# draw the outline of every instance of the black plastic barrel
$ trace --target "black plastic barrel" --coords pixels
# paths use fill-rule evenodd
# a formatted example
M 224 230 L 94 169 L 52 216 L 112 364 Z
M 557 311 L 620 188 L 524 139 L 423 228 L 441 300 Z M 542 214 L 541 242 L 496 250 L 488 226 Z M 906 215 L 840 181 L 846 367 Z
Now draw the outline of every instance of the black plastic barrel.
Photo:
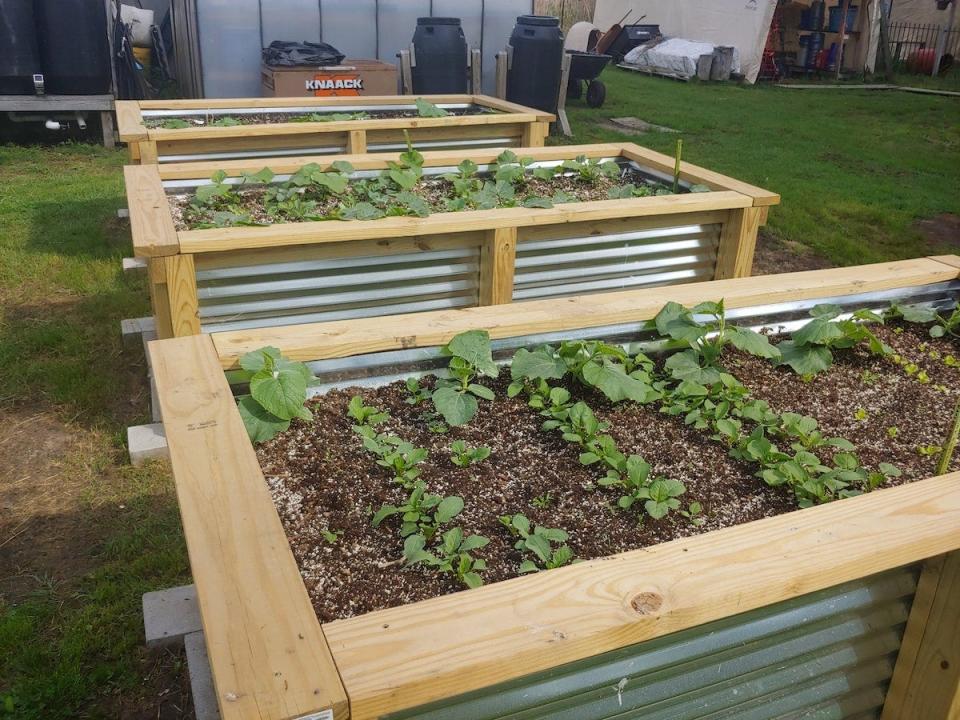
M 507 79 L 507 100 L 527 106 L 553 113 L 557 108 L 564 39 L 557 17 L 527 15 L 518 17 L 509 42 L 512 49 L 512 60 Z
M 36 36 L 33 6 L 33 0 L 0 0 L 0 95 L 34 94 L 33 75 L 41 72 L 40 56 Z
M 111 85 L 111 73 L 105 7 L 102 0 L 35 0 L 37 29 L 46 90 L 47 94 L 109 94 Z
M 440 17 L 418 17 L 416 32 L 413 37 L 415 64 L 411 69 L 413 90 L 414 94 L 462 94 L 468 91 L 467 45 L 460 18 Z

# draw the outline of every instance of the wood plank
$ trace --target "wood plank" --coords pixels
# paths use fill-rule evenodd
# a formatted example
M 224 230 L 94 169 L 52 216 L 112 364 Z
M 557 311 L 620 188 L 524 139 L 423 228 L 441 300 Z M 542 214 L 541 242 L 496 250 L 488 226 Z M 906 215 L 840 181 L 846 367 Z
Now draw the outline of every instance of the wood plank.
M 780 204 L 780 195 L 769 191 L 704 168 L 685 162 L 681 162 L 681 178 L 696 184 L 703 184 L 715 189 L 733 190 L 752 197 L 754 206 L 766 206 Z M 674 169 L 674 158 L 670 156 L 633 144 L 625 144 L 622 153 L 627 157 L 673 175 Z
M 176 255 L 162 258 L 166 266 L 166 287 L 170 317 L 171 333 L 173 337 L 200 334 L 199 309 L 196 274 L 193 255 Z
M 123 100 L 117 100 L 115 106 L 117 121 L 117 128 L 120 140 L 127 143 L 132 143 L 147 139 L 147 129 L 143 123 L 139 107 L 137 101 Z
M 723 223 L 718 251 L 715 275 L 715 279 L 746 277 L 751 275 L 758 232 L 765 208 L 750 207 L 742 209 L 729 211 L 727 221 Z
M 0 95 L 0 112 L 19 112 L 56 113 L 82 111 L 93 111 L 104 112 L 113 110 L 114 99 L 112 95 Z
M 444 345 L 458 333 L 471 329 L 487 329 L 493 338 L 505 338 L 537 333 L 596 327 L 620 323 L 644 321 L 654 317 L 668 299 L 690 306 L 702 301 L 724 299 L 727 309 L 821 297 L 837 296 L 956 280 L 959 271 L 934 260 L 924 258 L 878 264 L 723 280 L 682 285 L 532 301 L 515 304 L 507 311 L 495 306 L 391 316 L 389 320 L 374 318 L 216 333 L 213 338 L 224 368 L 236 368 L 240 354 L 268 345 L 279 346 L 288 357 L 303 361 L 406 348 Z
M 148 350 L 157 389 L 194 581 L 222 720 L 253 720 L 297 718 L 331 708 L 337 720 L 348 718 L 347 699 L 322 630 L 313 609 L 254 452 L 208 336 L 200 335 L 150 343 Z
M 230 176 L 238 176 L 244 172 L 257 171 L 263 167 L 264 159 L 243 159 L 239 160 L 163 164 L 159 170 L 163 180 L 176 179 L 205 179 L 218 170 L 224 170 Z M 294 172 L 304 165 L 313 162 L 326 167 L 336 160 L 346 160 L 359 170 L 386 169 L 388 161 L 399 161 L 400 152 L 336 157 L 328 155 L 304 156 L 293 158 L 270 158 L 270 167 L 278 174 Z M 582 155 L 590 158 L 615 157 L 620 156 L 622 145 L 609 143 L 553 147 L 529 148 L 523 154 L 537 161 L 566 159 Z M 492 163 L 503 149 L 485 149 L 481 150 L 447 150 L 423 152 L 425 167 L 456 165 L 463 159 L 469 159 L 479 165 Z
M 960 268 L 960 255 L 943 255 L 941 256 L 934 256 L 930 259 L 932 259 L 956 268 Z
M 480 268 L 479 297 L 480 305 L 494 305 L 511 303 L 513 298 L 514 276 L 517 242 L 517 227 L 511 227 L 488 231 L 481 247 Z
M 410 96 L 392 95 L 364 95 L 366 96 L 293 97 L 208 98 L 198 99 L 161 99 L 136 101 L 142 110 L 190 110 L 248 108 L 302 107 L 337 107 L 369 104 L 376 105 L 413 105 L 413 100 Z M 434 104 L 453 103 L 471 103 L 474 97 L 469 94 L 440 94 L 422 96 Z
M 150 138 L 157 141 L 224 138 L 229 137 L 253 137 L 307 134 L 321 131 L 328 132 L 388 129 L 492 126 L 508 123 L 526 123 L 539 121 L 537 115 L 531 112 L 527 113 L 464 115 L 454 115 L 439 117 L 394 118 L 308 122 L 269 123 L 218 127 L 210 126 L 176 129 L 152 128 L 148 130 Z
M 147 274 L 148 286 L 155 322 L 156 335 L 159 340 L 173 337 L 171 308 L 167 280 L 167 267 L 164 256 L 147 258 Z
M 492 108 L 507 113 L 522 114 L 533 113 L 537 115 L 537 121 L 549 123 L 556 121 L 556 117 L 554 114 L 540 110 L 536 108 L 531 108 L 496 97 L 485 95 L 474 96 L 474 103 Z
M 882 720 L 955 720 L 960 717 L 960 552 L 955 551 L 927 562 L 921 577 L 882 714 Z
M 149 164 L 136 166 L 128 165 L 124 167 L 124 178 L 130 217 L 134 255 L 138 257 L 156 257 L 175 254 L 181 251 L 169 206 L 156 165 Z
M 350 700 L 352 720 L 364 720 L 499 683 L 789 599 L 960 548 L 960 473 L 956 473 L 626 553 L 323 625 Z M 913 714 L 912 718 L 945 717 Z
M 386 237 L 406 237 L 439 233 L 519 227 L 607 219 L 617 217 L 642 217 L 728 209 L 748 206 L 751 198 L 734 192 L 695 193 L 617 200 L 605 200 L 564 204 L 547 209 L 517 207 L 433 214 L 427 217 L 389 217 L 371 221 L 336 221 L 281 224 L 264 227 L 239 227 L 184 231 L 178 233 L 181 251 L 185 253 L 213 252 L 266 247 L 282 244 L 288 245 L 330 243 Z

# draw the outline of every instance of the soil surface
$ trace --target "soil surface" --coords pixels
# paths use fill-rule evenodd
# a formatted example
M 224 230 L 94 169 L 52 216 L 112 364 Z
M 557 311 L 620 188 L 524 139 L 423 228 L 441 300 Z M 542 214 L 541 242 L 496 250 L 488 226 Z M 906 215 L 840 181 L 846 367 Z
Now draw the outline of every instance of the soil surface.
M 192 128 L 211 126 L 216 127 L 216 120 L 229 116 L 239 125 L 255 125 L 297 122 L 301 123 L 314 122 L 329 122 L 333 120 L 310 120 L 311 112 L 238 114 L 232 115 L 220 112 L 214 115 L 210 115 L 200 118 L 196 116 L 172 115 L 144 119 L 144 126 L 150 129 L 162 128 L 165 121 L 172 119 L 182 120 L 189 123 Z M 359 120 L 374 120 L 422 117 L 415 108 L 408 110 L 384 111 L 363 111 L 364 117 L 348 118 Z M 475 107 L 445 109 L 448 116 L 462 116 L 488 114 L 497 112 L 490 109 Z M 338 113 L 344 115 L 361 115 L 357 112 Z M 316 113 L 322 115 L 331 115 L 335 113 Z
M 428 404 L 410 405 L 402 382 L 376 388 L 333 391 L 308 402 L 316 418 L 310 425 L 296 420 L 291 429 L 256 450 L 318 616 L 325 622 L 462 590 L 456 578 L 423 567 L 401 568 L 402 544 L 396 518 L 371 528 L 371 516 L 383 503 L 399 504 L 406 495 L 363 448 L 345 413 L 350 396 L 361 393 L 366 403 L 390 412 L 391 418 L 377 430 L 394 434 L 430 452 L 421 474 L 431 493 L 462 496 L 465 508 L 454 523 L 491 541 L 475 554 L 487 561 L 486 584 L 516 576 L 522 557 L 497 516 L 522 512 L 535 524 L 565 530 L 576 558 L 591 559 L 791 511 L 798 507 L 790 489 L 769 487 L 754 475 L 756 467 L 730 459 L 722 445 L 677 418 L 659 413 L 655 406 L 624 403 L 614 406 L 594 392 L 571 386 L 575 398 L 585 399 L 608 428 L 623 453 L 643 455 L 655 472 L 685 483 L 684 508 L 694 501 L 703 505 L 702 524 L 695 524 L 675 511 L 662 520 L 638 522 L 638 511 L 613 509 L 619 493 L 594 485 L 601 473 L 578 462 L 578 446 L 563 441 L 558 432 L 541 432 L 542 417 L 521 398 L 508 399 L 505 379 L 486 383 L 497 392 L 495 402 L 481 402 L 478 414 L 469 424 L 439 435 L 429 430 Z M 960 391 L 960 370 L 945 366 L 942 357 L 960 354 L 959 346 L 951 340 L 931 340 L 922 326 L 880 327 L 882 339 L 927 372 L 930 382 L 920 383 L 890 359 L 873 356 L 858 348 L 839 352 L 833 369 L 807 383 L 790 370 L 732 350 L 725 355 L 725 364 L 758 397 L 766 399 L 776 411 L 794 411 L 814 416 L 828 434 L 843 436 L 855 444 L 862 464 L 873 469 L 880 461 L 895 463 L 903 473 L 897 484 L 932 476 L 937 457 L 920 454 L 916 448 L 942 444 Z M 462 469 L 451 463 L 449 445 L 460 438 L 471 447 L 486 445 L 493 451 L 488 459 Z M 335 543 L 324 539 L 324 530 L 342 533 Z
M 803 244 L 793 241 L 786 241 L 776 238 L 761 228 L 758 237 L 752 272 L 753 276 L 782 273 L 824 269 L 834 266 L 830 261 Z
M 566 193 L 574 201 L 608 200 L 611 188 L 632 184 L 637 187 L 649 187 L 651 195 L 656 185 L 640 174 L 629 169 L 617 180 L 602 175 L 587 183 L 570 174 L 558 175 L 549 180 L 528 176 L 523 184 L 514 185 L 516 206 L 530 198 L 552 198 L 556 192 Z M 298 218 L 268 213 L 264 197 L 266 190 L 263 186 L 236 191 L 238 201 L 233 211 L 246 212 L 254 223 L 266 225 L 303 221 Z M 203 226 L 214 213 L 214 208 L 193 206 L 193 193 L 167 195 L 176 230 L 187 230 Z M 447 199 L 456 196 L 452 182 L 441 178 L 429 177 L 420 180 L 411 191 L 427 202 L 431 213 L 451 212 L 446 205 Z M 352 197 L 349 189 L 342 195 L 310 195 L 306 198 L 317 202 L 312 214 L 327 219 L 337 219 L 336 214 L 345 200 L 349 205 Z
M 943 213 L 933 217 L 916 221 L 913 225 L 933 247 L 939 247 L 960 248 L 960 215 L 949 213 Z

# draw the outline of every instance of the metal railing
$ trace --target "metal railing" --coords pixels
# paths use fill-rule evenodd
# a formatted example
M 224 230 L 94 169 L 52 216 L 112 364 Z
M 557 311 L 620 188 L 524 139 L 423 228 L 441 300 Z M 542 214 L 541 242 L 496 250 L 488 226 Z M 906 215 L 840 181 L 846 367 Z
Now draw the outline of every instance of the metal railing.
M 942 32 L 945 37 L 943 55 L 949 54 L 956 58 L 960 52 L 960 28 L 952 28 L 948 29 L 941 25 L 935 24 L 920 24 L 894 23 L 889 26 L 889 36 L 890 54 L 897 70 L 901 70 L 907 68 L 908 61 L 913 54 L 920 50 L 936 50 Z

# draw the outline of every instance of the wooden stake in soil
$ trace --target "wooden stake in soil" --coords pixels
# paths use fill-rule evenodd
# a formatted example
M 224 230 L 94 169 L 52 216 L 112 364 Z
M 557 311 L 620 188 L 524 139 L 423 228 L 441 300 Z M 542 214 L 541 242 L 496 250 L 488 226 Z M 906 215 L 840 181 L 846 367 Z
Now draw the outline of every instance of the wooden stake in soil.
M 952 428 L 944 447 L 938 464 L 936 474 L 941 475 L 946 474 L 948 470 L 960 436 L 960 401 L 958 401 L 955 409 Z

